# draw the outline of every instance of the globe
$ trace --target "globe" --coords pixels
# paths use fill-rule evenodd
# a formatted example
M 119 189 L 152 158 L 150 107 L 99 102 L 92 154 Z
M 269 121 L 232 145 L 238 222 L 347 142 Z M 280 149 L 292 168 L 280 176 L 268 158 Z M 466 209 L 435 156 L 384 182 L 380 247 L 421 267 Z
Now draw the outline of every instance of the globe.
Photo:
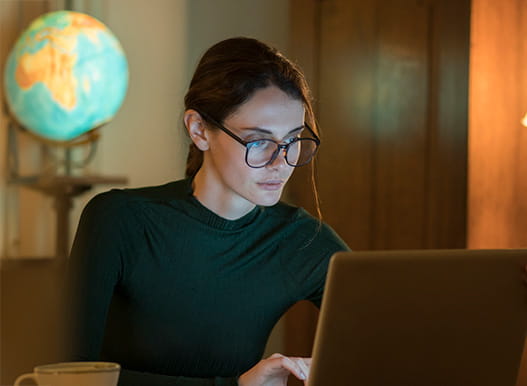
M 55 141 L 69 141 L 111 120 L 122 104 L 128 87 L 128 64 L 123 49 L 115 36 L 102 22 L 86 14 L 70 11 L 57 11 L 42 15 L 32 22 L 19 38 L 10 52 L 5 66 L 4 79 L 5 94 L 9 110 L 19 124 L 38 136 Z

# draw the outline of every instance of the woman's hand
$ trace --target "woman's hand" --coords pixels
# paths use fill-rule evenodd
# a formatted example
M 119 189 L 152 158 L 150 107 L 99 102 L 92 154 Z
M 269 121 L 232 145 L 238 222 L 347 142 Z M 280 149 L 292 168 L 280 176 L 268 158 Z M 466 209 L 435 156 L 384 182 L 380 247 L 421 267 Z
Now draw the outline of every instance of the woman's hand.
M 262 360 L 252 368 L 240 376 L 238 382 L 238 386 L 286 386 L 289 375 L 292 374 L 301 380 L 306 381 L 309 374 L 309 370 L 312 358 L 287 357 L 281 354 L 274 354 L 268 358 Z

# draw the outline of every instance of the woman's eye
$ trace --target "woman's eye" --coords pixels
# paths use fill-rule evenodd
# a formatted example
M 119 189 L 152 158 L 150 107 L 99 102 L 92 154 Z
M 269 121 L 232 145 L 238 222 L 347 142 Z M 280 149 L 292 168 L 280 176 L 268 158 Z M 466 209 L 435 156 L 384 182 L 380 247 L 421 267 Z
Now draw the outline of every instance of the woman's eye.
M 267 146 L 268 146 L 270 141 L 266 140 L 256 140 L 254 141 L 250 141 L 252 142 L 248 143 L 248 147 L 253 148 L 263 148 Z

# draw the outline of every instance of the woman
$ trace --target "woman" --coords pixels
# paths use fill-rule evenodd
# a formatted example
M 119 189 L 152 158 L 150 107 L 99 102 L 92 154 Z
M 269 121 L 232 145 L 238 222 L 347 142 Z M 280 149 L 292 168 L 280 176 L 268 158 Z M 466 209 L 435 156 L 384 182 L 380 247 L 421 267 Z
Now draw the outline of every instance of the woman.
M 119 385 L 239 385 L 244 386 L 285 385 L 290 374 L 305 380 L 309 371 L 309 359 L 288 357 L 277 354 L 261 361 L 267 339 L 275 323 L 296 302 L 306 299 L 320 305 L 328 261 L 332 254 L 348 247 L 330 228 L 301 209 L 279 202 L 282 192 L 295 167 L 308 164 L 315 155 L 319 142 L 307 84 L 299 69 L 274 49 L 254 39 L 234 38 L 217 43 L 206 52 L 198 65 L 185 98 L 184 123 L 192 142 L 189 154 L 186 179 L 155 187 L 109 191 L 93 198 L 83 212 L 71 254 L 71 260 L 75 269 L 81 321 L 75 334 L 78 338 L 77 360 L 105 360 L 118 362 L 123 366 Z

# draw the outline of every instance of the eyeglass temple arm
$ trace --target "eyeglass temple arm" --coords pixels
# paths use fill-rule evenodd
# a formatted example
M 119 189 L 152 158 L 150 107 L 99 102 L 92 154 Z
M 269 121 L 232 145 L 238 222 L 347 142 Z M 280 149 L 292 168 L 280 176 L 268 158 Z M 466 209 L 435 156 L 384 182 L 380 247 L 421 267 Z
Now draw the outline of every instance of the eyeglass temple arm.
M 217 121 L 208 115 L 201 112 L 195 109 L 193 110 L 196 110 L 203 118 L 219 128 L 221 130 L 241 144 L 245 146 L 246 146 L 248 142 L 244 141 L 243 139 L 239 137 L 231 131 L 226 128 L 221 124 Z
M 305 123 L 304 122 L 304 127 L 306 127 L 310 133 L 314 136 L 315 141 L 316 139 L 317 145 L 321 145 L 320 144 L 321 141 L 319 137 L 310 126 L 309 124 Z

